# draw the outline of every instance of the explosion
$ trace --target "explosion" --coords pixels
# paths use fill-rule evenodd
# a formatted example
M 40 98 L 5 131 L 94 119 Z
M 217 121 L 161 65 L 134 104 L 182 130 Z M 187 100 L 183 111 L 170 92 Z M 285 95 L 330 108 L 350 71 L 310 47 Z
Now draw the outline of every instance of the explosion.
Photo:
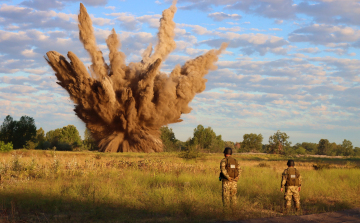
M 223 43 L 219 50 L 211 50 L 203 55 L 188 61 L 182 67 L 177 64 L 170 74 L 160 72 L 160 66 L 165 59 L 176 47 L 174 36 L 175 23 L 173 19 L 176 9 L 174 0 L 172 6 L 163 11 L 158 34 L 158 42 L 153 51 L 151 44 L 144 52 L 141 61 L 136 63 L 132 62 L 126 65 L 124 53 L 117 50 L 122 46 L 114 28 L 106 41 L 109 51 L 109 66 L 105 61 L 101 52 L 97 46 L 91 19 L 84 5 L 80 2 L 80 12 L 78 16 L 79 38 L 91 57 L 92 64 L 87 69 L 75 54 L 69 51 L 67 55 L 71 62 L 68 62 L 64 56 L 54 51 L 47 52 L 45 58 L 54 71 L 60 86 L 66 89 L 75 105 L 75 113 L 86 125 L 98 143 L 101 152 L 161 152 L 163 148 L 159 130 L 161 126 L 182 121 L 180 115 L 188 113 L 192 110 L 188 105 L 197 93 L 204 91 L 206 81 L 204 77 L 209 71 L 218 68 L 213 64 L 218 60 L 218 56 L 227 46 Z

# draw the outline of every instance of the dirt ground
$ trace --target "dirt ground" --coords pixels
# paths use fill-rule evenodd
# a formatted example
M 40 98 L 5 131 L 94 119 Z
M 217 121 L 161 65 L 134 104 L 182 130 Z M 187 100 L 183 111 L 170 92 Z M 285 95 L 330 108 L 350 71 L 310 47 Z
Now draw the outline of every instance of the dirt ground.
M 253 219 L 241 221 L 228 221 L 228 223 L 293 223 L 295 222 L 314 223 L 359 223 L 360 221 L 360 208 L 356 209 L 354 209 L 341 211 L 337 212 L 329 212 L 318 214 L 305 215 L 297 216 L 288 216 L 269 218 Z

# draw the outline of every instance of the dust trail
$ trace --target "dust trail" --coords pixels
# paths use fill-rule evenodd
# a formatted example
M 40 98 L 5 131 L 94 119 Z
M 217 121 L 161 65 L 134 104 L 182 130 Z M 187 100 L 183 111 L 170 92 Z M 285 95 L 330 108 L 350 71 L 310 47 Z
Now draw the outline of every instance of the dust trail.
M 219 50 L 211 50 L 203 55 L 188 61 L 181 68 L 178 64 L 169 75 L 160 72 L 160 66 L 169 54 L 176 48 L 173 17 L 176 11 L 176 1 L 173 1 L 172 7 L 163 11 L 158 34 L 158 42 L 153 51 L 151 44 L 144 52 L 142 62 L 126 64 L 124 52 L 118 51 L 121 45 L 119 38 L 114 29 L 106 41 L 108 47 L 110 51 L 109 56 L 110 65 L 106 64 L 101 52 L 97 46 L 91 19 L 84 6 L 80 2 L 79 25 L 79 36 L 80 40 L 90 55 L 92 64 L 89 68 L 89 73 L 84 65 L 74 53 L 68 52 L 70 63 L 60 54 L 54 51 L 47 52 L 47 61 L 53 69 L 58 80 L 58 84 L 68 91 L 70 97 L 75 103 L 75 113 L 85 124 L 99 144 L 100 151 L 107 152 L 159 152 L 163 150 L 159 130 L 161 126 L 182 121 L 179 116 L 184 113 L 188 113 L 192 110 L 188 105 L 195 95 L 205 90 L 206 79 L 204 77 L 209 71 L 216 69 L 215 63 L 218 59 L 219 54 L 228 46 L 224 43 Z

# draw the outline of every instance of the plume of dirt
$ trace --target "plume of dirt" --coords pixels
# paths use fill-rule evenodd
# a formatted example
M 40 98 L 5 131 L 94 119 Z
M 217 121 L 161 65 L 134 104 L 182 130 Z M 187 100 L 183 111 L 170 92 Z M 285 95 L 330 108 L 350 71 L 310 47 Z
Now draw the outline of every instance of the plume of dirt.
M 55 72 L 59 85 L 66 89 L 75 104 L 75 113 L 85 124 L 99 144 L 100 151 L 107 152 L 160 152 L 163 148 L 159 130 L 161 126 L 182 121 L 179 116 L 184 113 L 188 113 L 192 110 L 188 105 L 195 95 L 205 90 L 206 79 L 203 78 L 209 71 L 216 69 L 215 63 L 218 59 L 219 54 L 227 47 L 224 43 L 219 50 L 211 50 L 203 55 L 188 61 L 181 68 L 178 64 L 169 75 L 160 72 L 160 66 L 165 59 L 176 47 L 174 39 L 174 31 L 175 25 L 173 18 L 176 11 L 175 0 L 172 6 L 164 11 L 161 19 L 158 35 L 158 41 L 153 54 L 151 44 L 144 52 L 142 62 L 125 64 L 125 54 L 117 50 L 120 48 L 120 40 L 114 29 L 112 31 L 106 42 L 110 52 L 109 57 L 110 65 L 106 64 L 101 52 L 97 46 L 91 20 L 84 6 L 80 2 L 79 25 L 79 36 L 80 40 L 90 55 L 92 63 L 88 70 L 75 54 L 69 51 L 67 55 L 71 62 L 67 61 L 65 57 L 54 51 L 47 52 L 46 60 Z

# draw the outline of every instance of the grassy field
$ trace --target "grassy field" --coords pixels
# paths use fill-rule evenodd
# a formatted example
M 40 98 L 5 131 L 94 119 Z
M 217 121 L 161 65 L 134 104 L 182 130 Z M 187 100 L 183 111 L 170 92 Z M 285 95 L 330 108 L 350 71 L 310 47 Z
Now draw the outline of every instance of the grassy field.
M 214 222 L 222 220 L 221 184 L 218 179 L 219 171 L 219 164 L 223 154 L 210 154 L 196 160 L 187 161 L 182 159 L 175 153 L 142 154 L 135 153 L 108 154 L 92 152 L 73 152 L 31 151 L 23 150 L 0 154 L 0 222 L 144 222 Z M 300 170 L 303 178 L 303 185 L 301 195 L 303 214 L 326 212 L 360 207 L 360 159 L 327 159 L 302 157 L 295 158 L 296 168 Z M 238 185 L 238 209 L 230 218 L 234 220 L 276 216 L 282 215 L 283 195 L 279 190 L 281 173 L 286 167 L 286 157 L 274 155 L 238 155 L 233 156 L 239 160 L 243 170 Z M 322 170 L 314 170 L 313 165 L 317 165 Z

